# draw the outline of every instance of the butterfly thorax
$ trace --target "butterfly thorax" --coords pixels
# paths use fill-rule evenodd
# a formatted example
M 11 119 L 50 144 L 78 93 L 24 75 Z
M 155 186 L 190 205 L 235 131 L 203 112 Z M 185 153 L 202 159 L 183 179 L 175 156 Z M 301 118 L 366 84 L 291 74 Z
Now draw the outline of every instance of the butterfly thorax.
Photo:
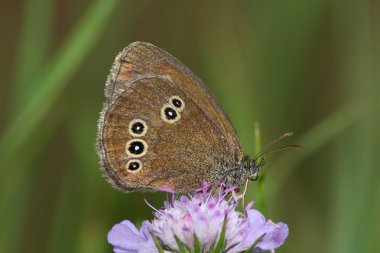
M 264 158 L 259 161 L 256 159 L 251 159 L 247 156 L 244 156 L 241 162 L 237 165 L 232 168 L 230 167 L 226 168 L 226 167 L 222 168 L 223 172 L 220 174 L 224 175 L 222 177 L 222 181 L 229 187 L 240 185 L 244 183 L 247 179 L 255 180 L 258 176 L 258 174 L 263 166 L 264 164 Z

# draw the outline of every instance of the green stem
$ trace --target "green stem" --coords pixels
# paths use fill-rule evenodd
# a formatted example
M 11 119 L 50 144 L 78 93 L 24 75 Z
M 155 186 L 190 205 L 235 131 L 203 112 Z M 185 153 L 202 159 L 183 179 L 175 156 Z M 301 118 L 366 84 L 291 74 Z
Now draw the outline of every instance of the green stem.
M 256 202 L 256 206 L 258 210 L 265 214 L 266 210 L 265 196 L 264 183 L 264 172 L 262 169 L 260 173 L 259 172 L 258 183 L 258 198 Z M 255 126 L 255 153 L 256 153 L 260 152 L 262 147 L 261 142 L 260 128 L 258 123 L 256 121 Z M 261 157 L 260 160 L 256 162 L 259 163 L 260 163 Z

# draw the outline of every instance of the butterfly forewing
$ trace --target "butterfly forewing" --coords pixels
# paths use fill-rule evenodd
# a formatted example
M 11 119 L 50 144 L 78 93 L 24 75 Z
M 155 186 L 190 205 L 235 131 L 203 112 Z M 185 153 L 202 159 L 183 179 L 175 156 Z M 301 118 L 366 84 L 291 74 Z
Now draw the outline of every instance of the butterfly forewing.
M 123 50 L 117 57 L 115 61 L 111 76 L 113 80 L 108 82 L 106 90 L 106 96 L 112 100 L 128 87 L 124 83 L 144 77 L 155 76 L 159 76 L 171 78 L 182 91 L 190 96 L 202 109 L 218 127 L 227 141 L 229 146 L 235 149 L 234 153 L 241 157 L 243 153 L 242 152 L 239 139 L 234 128 L 228 119 L 226 115 L 212 94 L 207 89 L 201 80 L 177 59 L 167 52 L 149 43 L 141 42 L 134 42 Z
M 242 155 L 240 143 L 232 126 L 216 101 L 207 91 L 201 81 L 176 59 L 164 51 L 150 44 L 137 42 L 132 44 L 117 56 L 106 86 L 106 95 L 107 99 L 99 123 L 98 147 L 106 173 L 112 183 L 124 191 L 141 190 L 156 190 L 162 187 L 167 187 L 180 192 L 190 192 L 199 187 L 204 180 L 213 181 L 219 180 L 218 169 L 221 163 L 231 162 L 231 167 L 240 162 Z M 131 133 L 131 123 L 139 132 Z M 145 133 L 141 136 L 139 127 L 144 127 Z M 132 122 L 142 123 L 135 126 Z

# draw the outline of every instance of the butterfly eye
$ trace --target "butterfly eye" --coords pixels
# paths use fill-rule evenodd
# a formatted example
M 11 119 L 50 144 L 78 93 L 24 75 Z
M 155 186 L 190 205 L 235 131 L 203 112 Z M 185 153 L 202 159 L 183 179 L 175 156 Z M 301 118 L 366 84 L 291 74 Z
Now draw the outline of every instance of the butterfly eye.
M 126 153 L 131 157 L 141 157 L 145 155 L 147 151 L 148 147 L 148 144 L 144 141 L 140 139 L 133 139 L 129 141 L 128 141 L 126 145 Z
M 140 119 L 135 119 L 130 122 L 128 130 L 130 134 L 131 135 L 135 137 L 140 137 L 145 135 L 148 129 L 146 122 Z
M 140 160 L 134 159 L 131 160 L 130 159 L 126 165 L 126 168 L 128 172 L 135 173 L 139 172 L 142 168 L 142 164 Z
M 165 122 L 169 123 L 173 123 L 177 122 L 180 118 L 181 116 L 179 112 L 172 107 L 172 105 L 166 104 L 162 107 L 161 112 L 161 117 Z
M 175 107 L 175 109 L 181 112 L 185 107 L 185 104 L 183 100 L 178 96 L 172 96 L 169 100 L 171 104 Z

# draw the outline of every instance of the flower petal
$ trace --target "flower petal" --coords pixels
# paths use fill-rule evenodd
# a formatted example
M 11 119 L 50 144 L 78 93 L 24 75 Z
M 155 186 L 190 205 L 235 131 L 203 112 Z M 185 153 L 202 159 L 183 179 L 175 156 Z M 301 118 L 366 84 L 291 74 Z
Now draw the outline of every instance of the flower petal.
M 276 224 L 271 224 L 273 229 L 263 237 L 261 241 L 255 246 L 258 248 L 265 251 L 266 250 L 271 250 L 275 249 L 279 247 L 283 244 L 289 233 L 289 231 L 288 226 L 284 223 L 280 222 Z M 269 224 L 272 222 L 268 222 Z
M 113 226 L 109 232 L 107 237 L 108 241 L 114 248 L 114 253 L 137 253 L 154 252 L 158 252 L 153 240 L 153 239 L 148 230 L 150 223 L 146 221 L 143 224 L 141 231 L 138 231 L 134 224 L 127 220 Z
M 279 247 L 270 247 L 274 245 L 270 243 L 271 239 L 270 239 L 269 235 L 277 229 L 277 225 L 274 223 L 266 221 L 264 216 L 258 211 L 253 209 L 246 210 L 247 214 L 247 219 L 248 225 L 243 228 L 240 233 L 240 242 L 234 247 L 229 250 L 228 253 L 233 253 L 245 251 L 251 247 L 257 242 L 255 249 L 258 250 L 269 250 Z M 268 235 L 268 240 L 261 246 L 265 248 L 258 247 L 259 243 L 263 241 Z M 257 241 L 262 235 L 266 235 L 258 242 Z M 285 241 L 286 235 L 284 239 Z M 230 244 L 233 245 L 233 243 Z

